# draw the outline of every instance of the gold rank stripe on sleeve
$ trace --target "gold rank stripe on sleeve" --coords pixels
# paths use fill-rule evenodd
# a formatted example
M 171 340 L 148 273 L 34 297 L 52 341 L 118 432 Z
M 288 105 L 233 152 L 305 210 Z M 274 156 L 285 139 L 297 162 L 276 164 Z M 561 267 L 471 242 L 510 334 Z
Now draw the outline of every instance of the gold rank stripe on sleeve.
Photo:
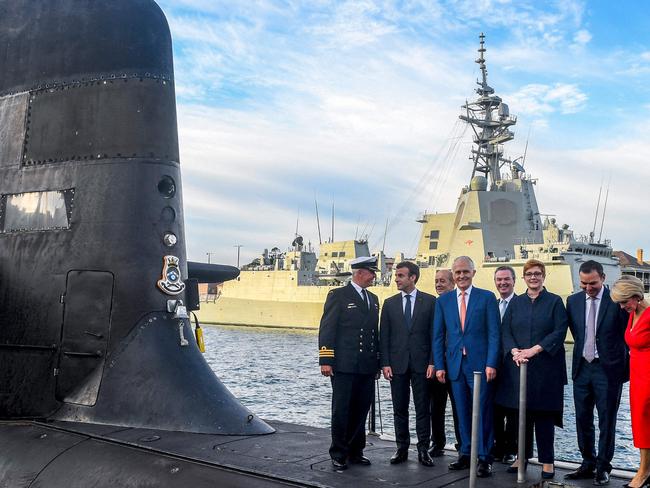
M 335 356 L 334 351 L 333 349 L 327 349 L 324 345 L 319 351 L 319 357 L 331 357 L 333 358 Z

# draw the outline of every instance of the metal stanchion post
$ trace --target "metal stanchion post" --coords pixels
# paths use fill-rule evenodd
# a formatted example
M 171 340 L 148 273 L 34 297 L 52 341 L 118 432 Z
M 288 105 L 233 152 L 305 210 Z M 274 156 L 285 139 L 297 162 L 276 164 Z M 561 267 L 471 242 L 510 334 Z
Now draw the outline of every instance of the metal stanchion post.
M 518 460 L 519 464 L 518 468 L 517 483 L 526 483 L 526 478 L 525 474 L 526 470 L 526 456 L 525 452 L 526 448 L 526 412 L 527 380 L 527 363 L 525 362 L 519 364 L 520 372 L 519 410 L 518 441 Z
M 476 487 L 477 475 L 478 449 L 479 426 L 480 420 L 480 394 L 482 378 L 482 372 L 473 372 L 473 392 L 472 415 L 471 445 L 470 464 L 470 470 L 469 487 L 472 488 Z
M 371 405 L 370 414 L 370 425 L 369 434 L 374 435 L 376 435 L 376 397 L 374 393 L 373 394 L 373 400 Z M 375 385 L 377 388 L 378 386 L 377 381 Z

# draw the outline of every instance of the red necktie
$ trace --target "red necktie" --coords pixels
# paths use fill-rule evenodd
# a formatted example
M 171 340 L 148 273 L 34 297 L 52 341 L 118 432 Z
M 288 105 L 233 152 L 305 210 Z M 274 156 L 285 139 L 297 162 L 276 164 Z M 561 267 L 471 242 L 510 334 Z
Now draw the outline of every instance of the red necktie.
M 467 309 L 466 311 L 466 303 L 465 299 L 466 291 L 462 291 L 461 294 L 461 299 L 460 316 L 461 330 L 464 331 L 464 327 L 465 323 Z

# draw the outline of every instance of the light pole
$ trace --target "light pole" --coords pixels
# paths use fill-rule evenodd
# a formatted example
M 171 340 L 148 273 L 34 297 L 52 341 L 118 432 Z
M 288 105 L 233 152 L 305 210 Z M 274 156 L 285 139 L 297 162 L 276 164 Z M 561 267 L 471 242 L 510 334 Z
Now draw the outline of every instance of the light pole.
M 240 266 L 240 251 L 241 247 L 245 247 L 242 245 L 236 245 L 232 246 L 237 248 L 237 268 L 241 267 Z
M 207 260 L 208 264 L 212 263 L 211 262 L 211 256 L 212 254 L 216 254 L 216 252 L 206 252 Z

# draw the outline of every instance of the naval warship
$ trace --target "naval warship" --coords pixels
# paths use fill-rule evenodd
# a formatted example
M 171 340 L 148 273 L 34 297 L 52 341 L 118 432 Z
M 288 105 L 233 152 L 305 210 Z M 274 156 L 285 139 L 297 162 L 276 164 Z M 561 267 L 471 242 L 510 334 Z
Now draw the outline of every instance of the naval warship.
M 606 274 L 606 283 L 611 284 L 622 274 L 609 240 L 596 240 L 593 232 L 588 236 L 576 236 L 567 224 L 559 226 L 555 219 L 540 213 L 535 194 L 536 180 L 524 166 L 525 158 L 510 159 L 504 155 L 505 144 L 514 139 L 513 127 L 517 121 L 508 106 L 488 83 L 486 60 L 485 36 L 481 34 L 476 62 L 480 70 L 474 101 L 464 103 L 459 118 L 472 128 L 473 142 L 470 156 L 471 168 L 468 184 L 461 189 L 454 212 L 445 213 L 425 213 L 417 221 L 421 226 L 417 254 L 412 260 L 422 268 L 418 287 L 433 294 L 435 272 L 440 269 L 449 269 L 454 259 L 462 255 L 471 256 L 477 267 L 475 286 L 494 290 L 493 273 L 498 266 L 510 264 L 521 277 L 523 264 L 532 257 L 544 262 L 547 270 L 546 288 L 565 298 L 579 289 L 578 270 L 582 262 L 592 259 L 602 264 Z M 372 254 L 366 240 L 333 241 L 321 244 L 318 254 L 297 237 L 289 250 L 282 252 L 276 248 L 270 253 L 266 251 L 250 265 L 242 267 L 240 277 L 218 287 L 216 292 L 206 297 L 200 315 L 202 322 L 220 324 L 304 328 L 318 327 L 324 301 L 330 289 L 343 283 L 349 271 L 349 260 Z M 382 271 L 372 291 L 382 300 L 397 292 L 392 282 L 383 252 L 376 251 Z M 518 293 L 524 291 L 524 282 L 519 278 L 515 288 Z M 403 254 L 399 254 L 394 261 L 404 260 Z

